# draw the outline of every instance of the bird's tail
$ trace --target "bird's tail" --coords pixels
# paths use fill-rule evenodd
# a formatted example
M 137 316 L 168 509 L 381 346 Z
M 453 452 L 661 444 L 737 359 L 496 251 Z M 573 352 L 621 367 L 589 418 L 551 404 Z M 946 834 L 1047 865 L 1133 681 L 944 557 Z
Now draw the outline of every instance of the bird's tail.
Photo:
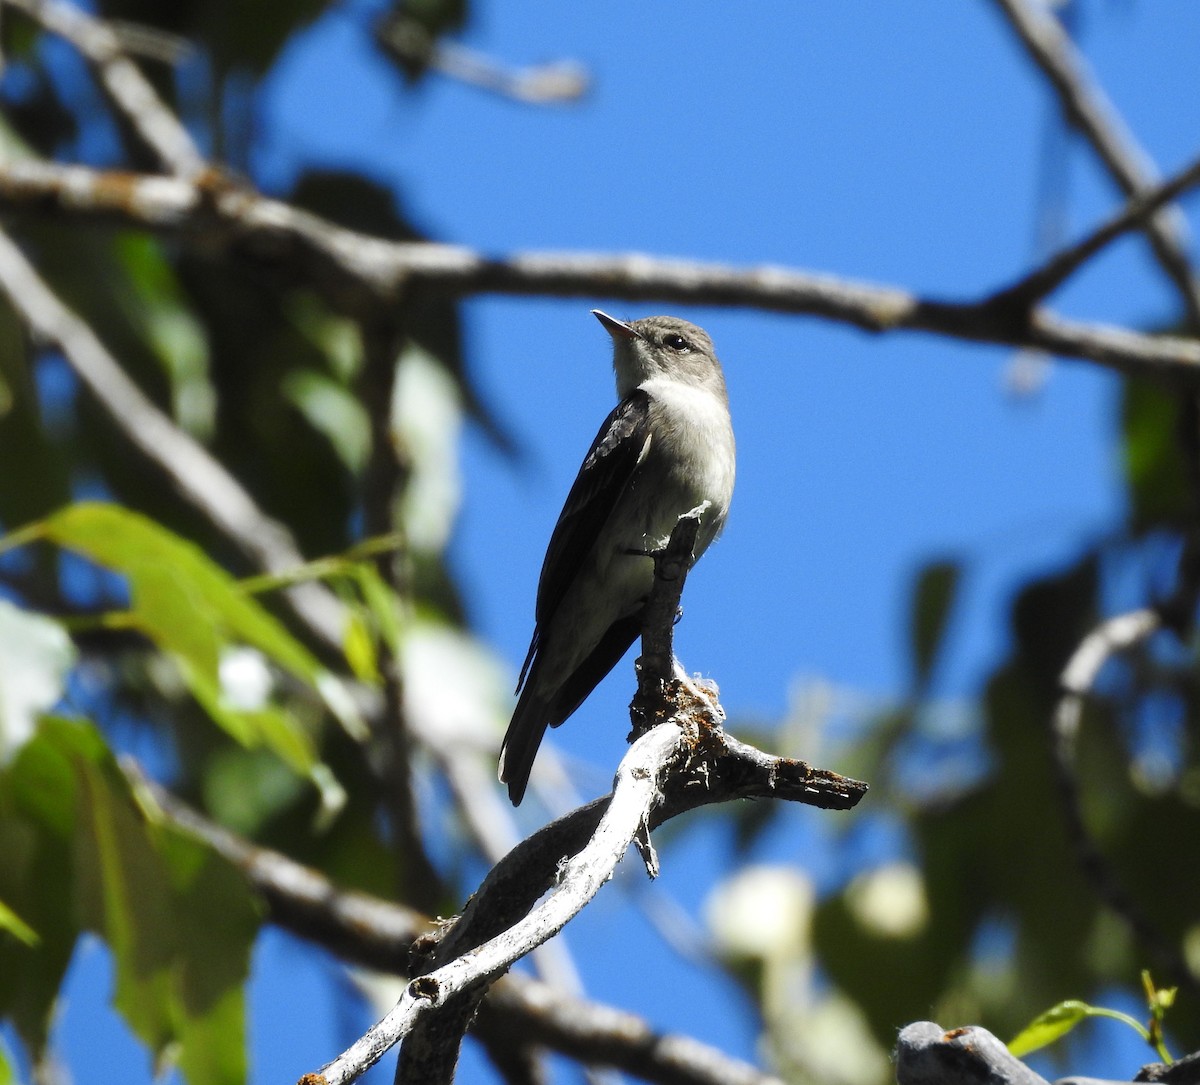
M 521 692 L 517 705 L 503 741 L 499 763 L 499 779 L 508 785 L 508 794 L 514 806 L 520 805 L 524 795 L 534 760 L 551 717 L 550 707 L 544 696 L 536 693 L 536 681 L 529 681 Z

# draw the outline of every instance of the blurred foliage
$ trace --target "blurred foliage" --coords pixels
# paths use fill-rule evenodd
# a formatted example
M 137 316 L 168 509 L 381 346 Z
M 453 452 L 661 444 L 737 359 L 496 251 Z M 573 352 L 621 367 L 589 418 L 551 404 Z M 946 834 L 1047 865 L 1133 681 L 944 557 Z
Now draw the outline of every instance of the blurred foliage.
M 506 694 L 485 649 L 462 630 L 464 606 L 446 561 L 459 495 L 458 438 L 471 420 L 506 454 L 514 445 L 476 397 L 453 301 L 414 294 L 398 312 L 377 313 L 280 254 L 273 260 L 195 238 L 165 240 L 125 229 L 28 217 L 11 226 L 47 281 L 91 326 L 141 389 L 239 479 L 264 511 L 287 525 L 310 562 L 287 577 L 260 577 L 237 547 L 176 493 L 75 380 L 64 360 L 28 338 L 8 306 L 0 312 L 0 759 L 0 1009 L 35 1061 L 45 1053 L 61 979 L 82 932 L 99 934 L 114 959 L 116 1007 L 158 1061 L 178 1063 L 191 1085 L 235 1083 L 245 1078 L 244 979 L 260 911 L 240 876 L 198 841 L 171 826 L 122 769 L 113 752 L 130 732 L 149 737 L 171 788 L 223 824 L 313 866 L 344 886 L 455 911 L 471 884 L 428 884 L 428 868 L 406 849 L 388 775 L 396 744 L 360 721 L 380 718 L 389 676 L 401 675 L 405 704 L 439 736 L 482 751 L 495 741 Z M 903 703 L 841 709 L 825 694 L 798 703 L 792 719 L 760 727 L 760 745 L 810 758 L 833 715 L 852 717 L 854 742 L 821 758 L 872 783 L 871 799 L 853 816 L 819 823 L 844 855 L 881 826 L 899 844 L 858 869 L 844 864 L 818 889 L 801 862 L 740 868 L 714 894 L 708 911 L 714 949 L 761 1015 L 771 1058 L 788 1078 L 857 1085 L 885 1080 L 896 1028 L 926 1016 L 1012 1034 L 1043 1007 L 1132 981 L 1150 953 L 1092 890 L 1067 832 L 1051 767 L 1049 725 L 1063 663 L 1100 617 L 1125 607 L 1128 584 L 1148 585 L 1133 606 L 1169 597 L 1195 518 L 1195 404 L 1160 386 L 1127 381 L 1117 444 L 1126 469 L 1128 518 L 1061 568 L 1020 587 L 1012 600 L 1010 649 L 972 704 L 937 703 L 937 663 L 952 641 L 970 567 L 943 556 L 916 573 L 910 615 L 912 694 Z M 1192 1047 L 1200 1033 L 1196 980 L 1200 919 L 1194 894 L 1177 890 L 1200 879 L 1200 796 L 1194 644 L 1167 632 L 1109 665 L 1087 713 L 1077 755 L 1084 818 L 1116 876 L 1190 967 L 1169 1022 Z M 169 67 L 147 63 L 160 91 L 223 148 L 226 95 L 243 94 L 327 5 L 316 0 L 261 4 L 101 0 L 98 11 L 179 38 L 211 75 L 211 98 L 180 99 Z M 125 166 L 139 161 L 120 141 L 82 137 L 115 124 L 101 96 L 67 95 L 39 32 L 7 9 L 0 36 L 9 72 L 0 88 L 7 146 Z M 357 172 L 311 169 L 284 196 L 343 225 L 382 237 L 415 241 L 425 236 L 395 194 Z M 424 0 L 389 6 L 366 32 L 410 35 L 400 61 L 409 80 L 422 77 L 435 39 L 464 25 L 470 13 L 463 0 Z M 670 831 L 721 817 L 741 852 L 791 829 L 797 812 L 758 802 L 708 813 Z M 313 580 L 337 594 L 346 614 L 337 645 L 312 636 L 282 600 L 289 585 Z M 448 814 L 445 870 L 477 871 L 482 861 Z M 372 492 L 381 464 L 394 470 L 394 492 Z M 429 785 L 434 755 L 420 751 L 417 771 Z M 13 1075 L 0 1047 L 0 1083 Z
M 99 934 L 113 957 L 115 1006 L 164 1070 L 175 1064 L 192 1085 L 241 1082 L 245 1077 L 244 983 L 260 907 L 241 877 L 199 841 L 167 823 L 121 768 L 108 744 L 134 733 L 149 741 L 173 790 L 218 820 L 327 873 L 337 884 L 452 911 L 463 891 L 428 883 L 428 868 L 400 848 L 387 779 L 391 743 L 366 731 L 364 717 L 378 718 L 386 680 L 436 632 L 461 625 L 462 604 L 443 560 L 458 502 L 457 439 L 467 416 L 505 450 L 512 445 L 476 399 L 464 363 L 457 307 L 451 299 L 415 297 L 404 311 L 372 313 L 280 257 L 251 259 L 225 247 L 165 240 L 128 229 L 28 218 L 11 226 L 50 287 L 87 322 L 132 378 L 174 422 L 224 464 L 265 512 L 285 524 L 312 562 L 281 577 L 258 577 L 240 549 L 183 499 L 79 383 L 62 357 L 29 339 L 10 307 L 0 306 L 0 635 L 0 1010 L 36 1062 L 46 1055 L 60 983 L 82 932 Z M 318 0 L 262 5 L 109 0 L 99 13 L 139 24 L 130 47 L 182 51 L 179 63 L 207 67 L 213 98 L 178 99 L 170 68 L 158 60 L 142 65 L 163 95 L 220 146 L 229 144 L 218 99 L 264 74 L 286 43 L 327 7 Z M 114 122 L 101 94 L 62 93 L 64 69 L 76 80 L 82 68 L 66 49 L 50 50 L 29 19 L 8 12 L 0 25 L 8 68 L 1 89 L 7 154 L 78 155 L 103 165 L 144 166 L 131 147 L 79 135 Z M 349 227 L 393 240 L 422 238 L 389 191 L 358 173 L 303 172 L 286 198 Z M 344 608 L 340 647 L 315 637 L 283 602 L 289 587 L 310 580 L 333 590 Z M 366 480 L 382 455 L 395 456 L 402 490 L 374 498 Z M 363 538 L 371 520 L 391 524 L 383 537 Z M 8 1053 L 0 1052 L 0 1079 L 9 1075 Z
M 275 58 L 285 42 L 329 5 L 328 0 L 274 0 L 269 4 L 247 4 L 232 0 L 171 0 L 170 4 L 155 0 L 100 0 L 97 11 L 106 17 L 136 24 L 176 36 L 186 43 L 200 42 L 215 68 L 223 72 L 240 68 L 247 68 L 256 75 L 261 74 Z
M 257 908 L 241 876 L 208 849 L 160 818 L 133 790 L 96 728 L 83 722 L 47 717 L 0 776 L 0 845 L 6 860 L 0 867 L 0 897 L 12 913 L 28 917 L 33 938 L 0 938 L 0 1006 L 33 1051 L 44 1045 L 53 1004 L 79 934 L 88 929 L 105 938 L 116 963 L 115 1003 L 137 1035 L 159 1059 L 170 1052 L 191 1081 L 233 1081 L 244 1076 L 244 983 L 258 920 Z
M 1065 824 L 1062 790 L 1052 770 L 1050 723 L 1060 690 L 1059 675 L 1084 634 L 1113 609 L 1112 598 L 1131 579 L 1159 590 L 1116 609 L 1166 602 L 1175 588 L 1193 514 L 1186 421 L 1192 402 L 1157 385 L 1126 381 L 1119 438 L 1127 471 L 1129 520 L 1125 529 L 1083 549 L 1072 563 L 1021 586 L 1011 604 L 1011 653 L 989 678 L 979 704 L 955 715 L 979 721 L 969 735 L 928 726 L 936 705 L 930 676 L 942 649 L 962 571 L 955 562 L 935 560 L 915 576 L 909 628 L 918 699 L 860 719 L 853 746 L 826 757 L 840 769 L 872 782 L 869 802 L 829 827 L 850 851 L 862 822 L 884 814 L 904 841 L 912 863 L 903 879 L 886 863 L 852 877 L 799 920 L 805 929 L 778 940 L 748 974 L 743 953 L 730 958 L 765 1007 L 770 1003 L 768 975 L 782 964 L 823 975 L 843 997 L 834 1026 L 828 1020 L 833 992 L 808 1007 L 797 1001 L 780 1020 L 764 1015 L 772 1045 L 783 1048 L 819 1026 L 853 1030 L 864 1021 L 878 1053 L 889 1051 L 899 1027 L 924 1017 L 951 1025 L 979 1022 L 1001 1036 L 1013 1035 L 1047 1004 L 1084 1005 L 1079 995 L 1119 986 L 1136 987 L 1139 969 L 1157 956 L 1155 947 L 1136 940 L 1124 918 L 1099 900 Z M 1106 666 L 1085 716 L 1076 756 L 1082 815 L 1110 873 L 1159 932 L 1185 973 L 1162 978 L 1181 985 L 1167 1024 L 1190 1050 L 1200 1036 L 1200 963 L 1195 950 L 1200 914 L 1195 895 L 1170 888 L 1200 883 L 1200 801 L 1194 644 L 1189 630 L 1186 641 L 1167 631 Z M 806 1080 L 829 1080 L 830 1066 L 810 1050 L 795 1069 Z M 954 772 L 955 751 L 965 741 L 975 747 L 987 770 Z M 752 811 L 756 834 L 793 814 L 772 806 Z M 952 769 L 941 781 L 926 779 L 944 765 Z M 784 751 L 812 756 L 801 744 Z

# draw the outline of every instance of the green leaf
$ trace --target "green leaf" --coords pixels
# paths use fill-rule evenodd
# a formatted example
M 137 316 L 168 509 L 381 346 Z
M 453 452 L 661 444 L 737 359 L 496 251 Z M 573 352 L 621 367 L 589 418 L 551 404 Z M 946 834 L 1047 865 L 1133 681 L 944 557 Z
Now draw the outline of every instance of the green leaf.
M 349 471 L 357 475 L 365 466 L 370 453 L 371 427 L 365 408 L 345 386 L 329 376 L 313 370 L 300 370 L 288 374 L 283 383 L 283 392 L 315 429 L 328 439 Z
M 343 651 L 356 677 L 365 682 L 377 684 L 380 680 L 377 654 L 368 625 L 362 613 L 350 610 L 343 640 Z
M 1010 1052 L 1018 1058 L 1052 1043 L 1068 1033 L 1083 1019 L 1091 1017 L 1101 1017 L 1117 1020 L 1131 1027 L 1147 1042 L 1151 1042 L 1151 1034 L 1143 1025 L 1125 1013 L 1103 1007 L 1095 1007 L 1076 1000 L 1067 1000 L 1040 1015 L 1007 1044 Z
M 200 438 L 210 438 L 214 427 L 216 406 L 215 391 L 209 379 L 209 349 L 204 327 L 188 306 L 174 270 L 164 256 L 159 242 L 145 235 L 128 233 L 118 236 L 115 242 L 115 255 L 128 275 L 130 288 L 117 294 L 130 323 L 150 347 L 165 371 L 170 383 L 174 418 L 189 432 Z
M 239 872 L 204 845 L 158 817 L 156 808 L 139 800 L 95 727 L 87 723 L 47 717 L 0 778 L 0 895 L 13 915 L 36 917 L 38 939 L 33 943 L 0 937 L 0 1014 L 12 1020 L 35 1058 L 41 1054 L 60 985 L 81 929 L 94 930 L 112 951 L 115 975 L 114 1003 L 158 1060 L 176 1054 L 190 1085 L 237 1085 L 244 1080 L 244 985 L 259 918 L 251 894 Z
M 6 1044 L 0 1038 L 0 1085 L 17 1085 L 18 1079 L 12 1065 L 12 1061 Z
M 362 335 L 358 323 L 347 317 L 336 314 L 316 294 L 298 290 L 287 298 L 286 312 L 298 331 L 324 356 L 332 374 L 347 383 L 357 376 L 363 365 Z
M 176 661 L 193 694 L 220 726 L 244 745 L 266 744 L 298 772 L 311 775 L 318 761 L 312 738 L 293 716 L 267 704 L 247 708 L 232 702 L 224 693 L 220 670 L 224 654 L 240 646 L 252 646 L 274 663 L 311 687 L 335 716 L 352 733 L 360 732 L 363 725 L 346 690 L 284 626 L 242 590 L 236 581 L 195 546 L 138 513 L 109 504 L 81 503 L 67 508 L 9 538 L 17 543 L 43 537 L 127 577 L 132 605 L 123 621 L 142 631 Z
M 76 814 L 73 855 L 79 913 L 84 924 L 105 939 L 115 962 L 114 1004 L 161 1065 L 176 1057 L 191 1085 L 235 1085 L 245 1079 L 244 987 L 259 916 L 242 875 L 202 843 L 156 816 L 157 812 L 142 805 L 106 748 L 83 756 L 76 742 L 81 725 L 61 722 L 48 730 L 47 739 L 61 744 L 72 765 Z
M 1164 522 L 1176 524 L 1187 522 L 1192 513 L 1192 498 L 1187 476 L 1185 447 L 1182 440 L 1184 399 L 1181 393 L 1148 381 L 1129 379 L 1123 383 L 1122 419 L 1124 442 L 1124 463 L 1134 527 L 1141 530 Z
M 404 628 L 401 618 L 403 607 L 402 601 L 385 581 L 376 566 L 367 562 L 359 562 L 353 570 L 354 579 L 363 599 L 364 604 L 372 618 L 379 635 L 390 654 L 398 659 L 403 649 Z
M 957 562 L 945 560 L 931 563 L 921 570 L 913 594 L 911 629 L 913 657 L 918 686 L 923 687 L 927 684 L 942 641 L 961 579 L 961 566 Z
M 1009 1052 L 1018 1058 L 1054 1042 L 1071 1031 L 1089 1015 L 1091 1008 L 1086 1003 L 1075 1000 L 1067 1000 L 1040 1014 L 1008 1043 Z

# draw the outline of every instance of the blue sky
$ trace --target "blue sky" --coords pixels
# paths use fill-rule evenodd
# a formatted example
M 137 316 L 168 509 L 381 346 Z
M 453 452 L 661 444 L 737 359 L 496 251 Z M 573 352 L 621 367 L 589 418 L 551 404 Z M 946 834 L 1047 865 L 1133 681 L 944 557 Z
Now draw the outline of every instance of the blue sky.
M 539 249 L 643 252 L 743 264 L 774 263 L 903 286 L 937 297 L 974 297 L 1016 276 L 1037 257 L 1039 214 L 1058 207 L 1069 237 L 1108 214 L 1118 198 L 1086 152 L 1063 136 L 1051 98 L 990 3 L 947 0 L 740 5 L 627 2 L 569 5 L 536 0 L 517 5 L 478 4 L 465 42 L 516 65 L 569 56 L 591 70 L 593 93 L 577 107 L 530 109 L 436 78 L 407 93 L 370 47 L 363 22 L 373 3 L 351 2 L 326 17 L 287 50 L 258 100 L 264 138 L 252 162 L 261 185 L 279 191 L 305 166 L 350 166 L 396 188 L 408 212 L 430 235 L 497 253 Z M 1005 648 L 1004 603 L 1016 582 L 1066 557 L 1114 522 L 1122 499 L 1114 453 L 1115 381 L 1087 364 L 1053 364 L 1033 395 L 1012 391 L 1013 352 L 917 335 L 874 336 L 810 319 L 732 310 L 671 307 L 711 331 L 726 369 L 739 448 L 739 480 L 728 528 L 689 581 L 677 646 L 686 665 L 718 680 L 731 720 L 779 717 L 799 679 L 816 676 L 883 700 L 908 691 L 907 607 L 913 574 L 929 558 L 952 555 L 967 562 L 964 600 L 934 688 L 939 695 L 969 694 Z M 524 446 L 520 462 L 503 461 L 476 431 L 464 438 L 465 495 L 452 555 L 478 631 L 515 673 L 526 651 L 542 551 L 582 454 L 614 399 L 607 335 L 587 313 L 592 304 L 629 318 L 663 311 L 663 307 L 595 299 L 480 298 L 462 307 L 471 368 L 485 400 Z M 1200 98 L 1194 93 L 1200 5 L 1090 0 L 1082 5 L 1084 48 L 1127 121 L 1165 172 L 1200 152 Z M 611 887 L 569 932 L 591 992 L 753 1058 L 754 1025 L 747 1014 L 710 1014 L 714 997 L 737 1006 L 730 984 L 662 949 L 642 918 Z M 255 1082 L 290 1080 L 335 1053 L 358 1023 L 333 1013 L 320 966 L 299 958 L 286 938 L 270 934 L 262 948 L 254 1005 Z M 1069 315 L 1146 326 L 1173 314 L 1173 301 L 1137 239 L 1126 239 L 1053 301 Z M 627 662 L 554 738 L 586 793 L 602 791 L 624 747 Z M 704 829 L 663 853 L 665 889 L 696 916 L 724 858 L 723 837 Z M 84 1020 L 103 988 L 102 953 L 94 950 L 77 972 L 65 1037 L 72 1046 L 97 1042 Z M 80 1085 L 144 1064 L 129 1050 L 116 1063 L 69 1061 Z M 821 865 L 819 839 L 811 855 L 775 840 L 771 857 Z M 652 980 L 631 993 L 627 975 L 649 961 Z M 1117 1077 L 1137 1063 L 1071 1069 Z M 287 1016 L 313 1000 L 316 1022 Z M 476 1061 L 467 1062 L 462 1081 L 484 1080 Z M 526 803 L 520 824 L 532 830 L 539 814 Z

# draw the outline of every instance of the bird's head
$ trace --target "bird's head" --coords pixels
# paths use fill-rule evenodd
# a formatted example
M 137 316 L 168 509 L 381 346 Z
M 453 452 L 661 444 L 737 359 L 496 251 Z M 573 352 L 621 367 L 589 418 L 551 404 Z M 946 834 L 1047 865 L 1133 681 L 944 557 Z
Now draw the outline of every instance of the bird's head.
M 614 364 L 618 395 L 623 397 L 647 380 L 663 377 L 725 393 L 724 379 L 712 340 L 704 330 L 689 322 L 671 316 L 653 316 L 629 322 L 619 320 L 599 310 L 592 312 L 609 333 L 614 343 Z

